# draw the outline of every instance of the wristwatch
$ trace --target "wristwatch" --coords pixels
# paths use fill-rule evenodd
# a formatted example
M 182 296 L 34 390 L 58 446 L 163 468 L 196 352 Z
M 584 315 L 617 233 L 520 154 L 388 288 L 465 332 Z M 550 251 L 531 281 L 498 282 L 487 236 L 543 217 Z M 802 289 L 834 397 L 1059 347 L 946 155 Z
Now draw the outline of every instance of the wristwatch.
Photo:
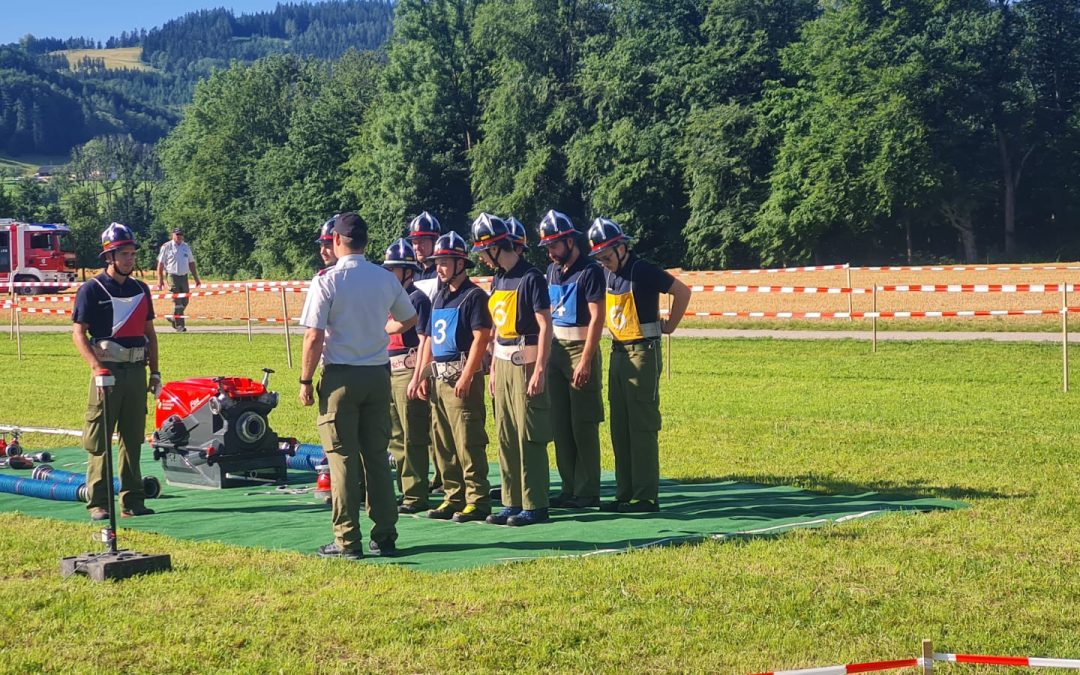
M 311 379 L 299 379 L 299 384 L 304 385 L 311 385 L 313 384 L 313 380 Z

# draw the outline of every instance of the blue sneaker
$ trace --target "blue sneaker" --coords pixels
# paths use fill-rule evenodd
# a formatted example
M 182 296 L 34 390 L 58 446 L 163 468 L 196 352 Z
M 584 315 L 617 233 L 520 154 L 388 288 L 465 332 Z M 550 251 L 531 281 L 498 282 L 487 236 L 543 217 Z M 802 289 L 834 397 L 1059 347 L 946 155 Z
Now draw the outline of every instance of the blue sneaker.
M 487 516 L 486 521 L 489 524 L 504 525 L 508 524 L 509 519 L 522 513 L 523 511 L 521 507 L 504 507 L 499 513 Z
M 512 526 L 522 526 L 546 522 L 550 519 L 547 507 L 542 509 L 522 510 L 519 514 L 512 516 L 507 519 L 506 524 Z

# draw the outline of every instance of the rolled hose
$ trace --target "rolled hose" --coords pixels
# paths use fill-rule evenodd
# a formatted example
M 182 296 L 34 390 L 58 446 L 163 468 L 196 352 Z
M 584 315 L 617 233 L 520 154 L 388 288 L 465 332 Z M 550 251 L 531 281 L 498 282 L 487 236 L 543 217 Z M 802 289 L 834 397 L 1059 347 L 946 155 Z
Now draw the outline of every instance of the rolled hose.
M 325 464 L 327 460 L 322 446 L 320 445 L 302 443 L 296 445 L 294 457 L 287 457 L 287 467 L 296 470 L 302 470 L 315 471 L 319 465 Z M 387 456 L 391 469 L 396 470 L 397 466 L 396 462 L 392 454 L 388 452 Z
M 61 501 L 79 501 L 86 502 L 88 498 L 85 484 L 81 485 L 46 481 L 33 478 L 25 478 L 0 473 L 0 492 Z
M 86 486 L 86 474 L 56 469 L 49 465 L 40 465 L 34 469 L 31 475 L 33 479 L 64 484 Z M 157 498 L 161 493 L 160 481 L 155 476 L 144 476 L 142 480 L 144 492 L 147 498 Z M 119 479 L 114 478 L 113 483 L 114 491 L 119 493 L 121 488 Z
M 325 463 L 325 457 L 321 454 L 317 456 L 301 454 L 299 452 L 294 456 L 286 456 L 286 464 L 289 469 L 304 471 L 316 471 L 319 465 Z

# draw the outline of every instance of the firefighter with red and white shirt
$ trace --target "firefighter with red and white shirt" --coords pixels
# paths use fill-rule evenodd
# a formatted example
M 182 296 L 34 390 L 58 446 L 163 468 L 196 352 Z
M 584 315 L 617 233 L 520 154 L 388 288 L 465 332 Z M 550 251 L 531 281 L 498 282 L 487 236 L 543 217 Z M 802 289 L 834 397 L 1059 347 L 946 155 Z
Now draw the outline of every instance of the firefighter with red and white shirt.
M 141 447 L 144 439 L 148 391 L 156 395 L 161 388 L 161 376 L 158 370 L 158 343 L 153 323 L 154 311 L 147 284 L 130 277 L 135 268 L 138 245 L 131 230 L 123 224 L 113 222 L 101 235 L 106 270 L 78 288 L 73 315 L 73 342 L 91 370 L 88 407 L 83 433 L 83 446 L 90 454 L 87 471 L 88 507 L 91 520 L 106 520 L 109 516 L 108 488 L 105 481 L 106 455 L 114 429 L 119 433 L 118 469 L 122 517 L 150 515 L 154 512 L 146 507 L 140 467 Z M 115 378 L 115 385 L 108 390 L 107 406 L 109 418 L 104 429 L 104 407 L 93 375 L 107 369 Z M 147 364 L 150 370 L 148 383 Z
M 431 405 L 418 396 L 422 371 L 417 367 L 428 340 L 428 327 L 432 304 L 427 295 L 414 285 L 414 276 L 420 269 L 413 247 L 406 239 L 398 239 L 385 252 L 383 267 L 391 271 L 400 282 L 408 295 L 418 317 L 415 327 L 403 331 L 400 323 L 389 317 L 386 328 L 390 339 L 388 349 L 391 373 L 391 431 L 389 451 L 395 460 L 402 493 L 402 502 L 398 507 L 398 513 L 415 514 L 429 509 L 429 484 L 428 480 L 431 415 Z

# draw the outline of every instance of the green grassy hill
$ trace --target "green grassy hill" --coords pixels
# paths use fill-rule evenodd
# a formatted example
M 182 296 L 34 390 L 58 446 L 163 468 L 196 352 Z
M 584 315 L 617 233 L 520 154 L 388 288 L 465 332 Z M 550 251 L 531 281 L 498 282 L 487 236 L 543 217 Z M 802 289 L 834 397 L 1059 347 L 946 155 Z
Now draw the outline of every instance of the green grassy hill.
M 102 49 L 84 49 L 62 50 L 52 54 L 65 56 L 72 70 L 78 70 L 79 62 L 86 58 L 103 60 L 107 70 L 126 70 L 153 71 L 154 69 L 141 61 L 142 47 L 123 47 L 125 48 Z

